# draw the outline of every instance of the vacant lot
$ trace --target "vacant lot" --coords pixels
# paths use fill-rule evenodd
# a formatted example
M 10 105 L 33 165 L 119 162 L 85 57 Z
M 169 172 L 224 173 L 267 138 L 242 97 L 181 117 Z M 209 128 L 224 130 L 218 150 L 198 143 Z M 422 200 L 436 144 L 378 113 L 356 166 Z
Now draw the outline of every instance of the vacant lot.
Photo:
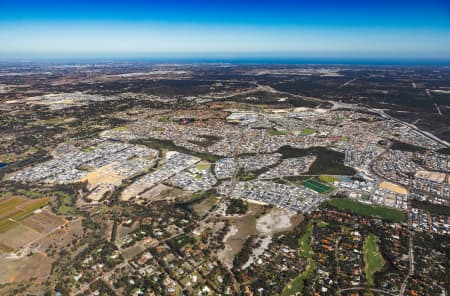
M 50 212 L 46 210 L 44 210 L 41 212 L 33 215 L 27 218 L 22 221 L 23 224 L 34 229 L 39 232 L 44 233 L 50 232 L 51 231 L 57 227 L 65 223 L 65 219 L 61 217 L 59 217 Z
M 333 199 L 329 201 L 329 204 L 337 208 L 344 210 L 348 210 L 357 214 L 365 216 L 370 216 L 396 222 L 405 222 L 405 213 L 401 211 L 391 208 L 370 205 L 364 204 L 345 198 L 339 198 L 337 199 Z
M 31 256 L 27 256 L 20 258 L 8 259 L 10 258 L 4 258 L 0 259 L 0 284 L 3 284 L 30 280 L 31 278 L 35 278 L 39 281 L 42 281 L 46 279 L 50 273 L 52 260 L 43 254 L 37 253 Z
M 27 243 L 39 238 L 41 236 L 40 232 L 39 232 L 32 228 L 20 223 L 12 225 L 14 226 L 10 228 L 7 231 L 0 234 L 0 241 L 5 245 L 13 249 L 19 248 Z

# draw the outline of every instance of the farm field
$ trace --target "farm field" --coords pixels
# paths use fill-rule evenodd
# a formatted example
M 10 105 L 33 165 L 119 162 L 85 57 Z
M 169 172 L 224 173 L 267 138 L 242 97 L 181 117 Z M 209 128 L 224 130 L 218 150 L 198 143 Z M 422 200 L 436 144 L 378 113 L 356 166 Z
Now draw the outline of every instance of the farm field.
M 321 183 L 312 179 L 311 179 L 301 182 L 301 185 L 310 189 L 311 189 L 316 192 L 321 193 L 325 193 L 331 190 L 332 187 L 328 185 Z
M 55 215 L 49 211 L 39 209 L 47 204 L 50 200 L 49 198 L 30 199 L 19 196 L 15 196 L 6 198 L 0 201 L 0 250 L 3 252 L 11 252 L 18 249 L 32 241 L 39 239 L 44 236 L 49 232 L 61 225 L 65 223 L 64 219 Z
M 396 209 L 378 206 L 369 205 L 360 203 L 347 198 L 336 198 L 338 199 L 333 199 L 328 202 L 331 205 L 342 210 L 348 210 L 361 215 L 366 216 L 378 217 L 395 222 L 405 222 L 405 213 Z
M 22 220 L 32 215 L 34 211 L 42 207 L 47 204 L 51 200 L 48 198 L 43 198 L 35 199 L 31 200 L 23 197 L 9 197 L 0 201 L 0 233 L 5 232 L 14 226 L 17 222 Z

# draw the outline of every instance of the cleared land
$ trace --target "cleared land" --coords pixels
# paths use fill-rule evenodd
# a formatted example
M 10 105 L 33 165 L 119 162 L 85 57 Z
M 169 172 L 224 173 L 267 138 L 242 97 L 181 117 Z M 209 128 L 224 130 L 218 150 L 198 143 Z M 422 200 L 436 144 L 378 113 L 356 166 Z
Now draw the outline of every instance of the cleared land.
M 345 198 L 339 198 L 337 199 L 333 199 L 328 202 L 331 205 L 337 208 L 344 210 L 348 210 L 357 214 L 365 216 L 371 216 L 395 222 L 405 222 L 405 213 L 401 211 L 394 209 L 385 207 L 369 205 L 364 204 Z
M 378 237 L 371 233 L 370 233 L 366 239 L 364 245 L 364 249 L 365 271 L 367 279 L 367 283 L 370 287 L 374 286 L 373 276 L 376 272 L 381 270 L 385 263 L 382 255 L 379 250 L 378 241 Z
M 38 281 L 42 281 L 46 279 L 50 273 L 52 260 L 43 254 L 37 253 L 30 256 L 26 256 L 21 258 L 13 259 L 8 259 L 4 258 L 0 259 L 0 284 L 12 283 L 13 282 L 27 281 L 34 277 Z
M 380 183 L 380 188 L 386 189 L 397 193 L 406 195 L 409 192 L 404 187 L 390 182 L 384 181 Z

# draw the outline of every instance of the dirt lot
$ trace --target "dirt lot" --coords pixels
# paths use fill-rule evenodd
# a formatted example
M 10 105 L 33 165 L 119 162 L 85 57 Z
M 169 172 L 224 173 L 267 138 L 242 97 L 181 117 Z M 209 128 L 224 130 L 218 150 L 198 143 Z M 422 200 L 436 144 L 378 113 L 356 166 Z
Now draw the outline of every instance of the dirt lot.
M 47 233 L 66 222 L 64 218 L 55 215 L 48 210 L 41 210 L 43 211 L 39 213 L 27 218 L 26 219 L 22 221 L 22 223 L 42 233 Z
M 225 248 L 219 252 L 218 257 L 227 267 L 232 267 L 233 260 L 236 254 L 241 250 L 244 243 L 248 236 L 253 235 L 259 235 L 263 237 L 260 249 L 255 252 L 252 257 L 251 260 L 263 253 L 264 249 L 267 248 L 271 241 L 271 236 L 276 233 L 289 230 L 300 223 L 304 218 L 300 215 L 296 215 L 281 209 L 274 208 L 269 210 L 266 214 L 259 216 L 264 212 L 264 207 L 260 205 L 249 203 L 249 211 L 245 216 L 225 218 L 231 223 L 230 230 L 224 238 Z
M 43 281 L 47 278 L 50 273 L 52 260 L 43 254 L 41 253 L 35 253 L 33 255 L 15 259 L 0 258 L 0 284 L 30 280 L 31 278 L 35 278 L 39 281 Z
M 37 239 L 41 236 L 41 233 L 32 228 L 27 226 L 23 224 L 17 224 L 5 232 L 0 234 L 0 241 L 5 245 L 13 249 L 17 249 L 30 242 Z
M 56 245 L 56 249 L 66 246 L 71 243 L 73 239 L 81 238 L 83 234 L 81 219 L 77 219 L 59 229 L 56 230 L 44 237 L 43 237 L 35 243 L 39 246 L 39 250 L 45 252 L 52 244 L 52 246 Z
M 254 204 L 249 203 L 249 210 L 247 214 L 243 216 L 226 218 L 223 220 L 227 220 L 231 223 L 230 230 L 224 238 L 225 248 L 218 253 L 218 258 L 227 266 L 231 268 L 235 255 L 241 250 L 244 243 L 248 236 L 252 235 L 256 233 L 256 217 L 262 213 L 264 209 L 264 207 L 260 205 Z

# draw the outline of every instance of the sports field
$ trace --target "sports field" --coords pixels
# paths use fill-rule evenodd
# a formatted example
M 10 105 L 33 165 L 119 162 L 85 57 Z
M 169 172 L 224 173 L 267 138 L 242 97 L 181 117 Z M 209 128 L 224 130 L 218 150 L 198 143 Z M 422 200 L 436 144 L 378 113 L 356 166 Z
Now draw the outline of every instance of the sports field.
M 324 193 L 329 191 L 330 189 L 331 191 L 331 187 L 325 184 L 319 182 L 312 179 L 311 179 L 301 182 L 301 185 L 319 193 Z

